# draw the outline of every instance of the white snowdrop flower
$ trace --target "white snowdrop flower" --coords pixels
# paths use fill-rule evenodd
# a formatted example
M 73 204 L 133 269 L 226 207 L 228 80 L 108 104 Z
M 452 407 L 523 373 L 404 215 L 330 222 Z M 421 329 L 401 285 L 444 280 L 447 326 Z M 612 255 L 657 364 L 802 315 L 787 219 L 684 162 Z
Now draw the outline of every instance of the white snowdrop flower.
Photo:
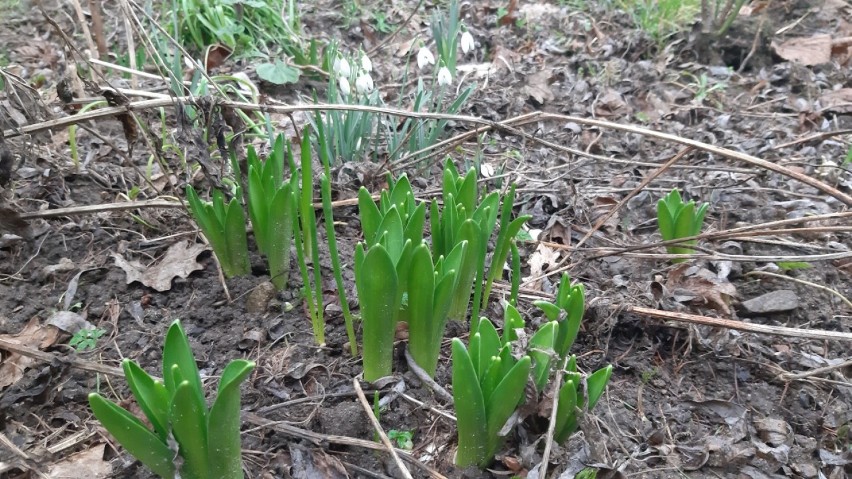
M 432 53 L 425 47 L 421 47 L 417 55 L 417 60 L 418 66 L 422 69 L 427 66 L 435 63 L 435 59 Z
M 369 57 L 365 54 L 361 56 L 361 66 L 362 70 L 366 72 L 370 72 L 373 70 L 373 66 L 371 61 Z
M 363 94 L 368 93 L 373 90 L 374 86 L 373 81 L 370 75 L 365 72 L 356 79 L 356 88 L 359 93 Z
M 472 35 L 469 31 L 465 31 L 462 35 L 460 41 L 460 45 L 463 52 L 465 54 L 475 49 L 475 43 L 474 39 Z
M 442 66 L 438 73 L 438 84 L 442 86 L 450 85 L 452 82 L 452 76 L 449 70 L 446 66 Z
M 348 61 L 345 58 L 339 57 L 334 60 L 333 67 L 334 72 L 338 74 L 343 77 L 349 77 L 351 73 L 351 69 Z
M 351 92 L 351 88 L 348 80 L 346 76 L 340 76 L 338 79 L 338 85 L 341 92 L 343 96 L 349 96 Z

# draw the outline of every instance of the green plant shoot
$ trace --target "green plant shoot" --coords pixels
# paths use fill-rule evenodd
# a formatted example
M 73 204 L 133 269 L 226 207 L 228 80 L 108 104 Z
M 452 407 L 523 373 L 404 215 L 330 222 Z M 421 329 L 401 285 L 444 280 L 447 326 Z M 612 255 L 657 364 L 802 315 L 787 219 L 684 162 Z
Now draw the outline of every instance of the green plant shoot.
M 553 439 L 559 443 L 564 443 L 577 428 L 578 422 L 578 417 L 586 411 L 590 411 L 594 408 L 604 391 L 612 373 L 612 365 L 608 365 L 596 371 L 585 379 L 585 395 L 582 389 L 583 380 L 581 375 L 577 372 L 576 357 L 572 355 L 567 362 L 565 381 L 559 392 L 556 417 L 556 426 Z
M 439 357 L 441 343 L 458 277 L 457 272 L 463 263 L 468 243 L 463 242 L 458 244 L 446 258 L 440 257 L 433 265 L 432 256 L 428 247 L 424 242 L 415 248 L 410 265 L 408 284 L 412 285 L 408 294 L 408 306 L 409 346 L 411 354 L 416 363 L 434 378 Z
M 311 165 L 310 135 L 305 134 L 300 145 L 300 166 L 298 170 L 292 161 L 290 166 L 292 174 L 291 183 L 294 198 L 297 198 L 297 208 L 298 218 L 293 221 L 297 258 L 304 286 L 304 292 L 316 342 L 324 345 L 324 318 L 322 279 L 319 269 L 319 258 L 316 217 L 313 205 L 313 189 Z M 314 265 L 313 276 L 313 290 L 308 266 L 309 262 Z M 301 185 L 297 182 L 297 178 L 301 178 Z
M 678 190 L 674 189 L 659 201 L 657 207 L 659 230 L 664 241 L 668 241 L 698 235 L 702 228 L 704 217 L 709 206 L 708 202 L 696 207 L 696 203 L 692 200 L 687 203 L 684 203 Z M 697 240 L 691 240 L 678 245 L 667 246 L 667 251 L 671 254 L 689 254 L 695 251 L 687 246 L 697 244 Z M 684 258 L 671 260 L 676 263 L 683 262 Z
M 217 190 L 213 191 L 212 202 L 202 201 L 192 186 L 188 184 L 186 191 L 190 212 L 211 245 L 225 276 L 230 278 L 240 275 L 247 274 L 250 270 L 246 232 L 246 222 L 242 207 L 235 197 L 226 203 L 223 194 Z
M 290 263 L 290 250 L 295 220 L 295 200 L 290 183 L 284 183 L 283 177 L 284 171 L 285 145 L 283 135 L 279 135 L 276 139 L 270 156 L 262 163 L 258 158 L 253 148 L 249 146 L 247 158 L 248 168 L 248 209 L 258 250 L 267 257 L 272 283 L 280 290 L 284 289 L 289 279 Z M 285 154 L 292 160 L 292 151 L 288 144 Z
M 334 225 L 334 218 L 331 198 L 330 167 L 332 149 L 323 125 L 319 118 L 320 114 L 317 112 L 316 130 L 317 136 L 317 147 L 324 172 L 320 180 L 322 202 L 326 236 L 332 263 L 333 274 L 337 288 L 352 356 L 356 357 L 358 353 L 357 341 L 355 334 L 353 317 L 349 308 L 345 286 L 342 275 L 342 268 L 338 250 Z
M 524 215 L 512 220 L 511 217 L 515 194 L 515 186 L 513 183 L 503 201 L 499 224 L 499 231 L 492 260 L 490 264 L 486 283 L 483 290 L 481 308 L 483 309 L 487 306 L 491 290 L 494 282 L 502 273 L 505 264 L 511 249 L 511 244 L 525 222 L 532 218 L 530 215 Z M 471 333 L 477 330 L 472 320 Z
M 252 362 L 240 359 L 230 362 L 223 372 L 212 407 L 207 408 L 197 367 L 185 333 L 177 319 L 167 331 L 163 352 L 163 380 L 152 378 L 133 361 L 126 358 L 122 363 L 126 380 L 140 408 L 153 427 L 153 431 L 131 413 L 97 393 L 89 394 L 89 402 L 95 416 L 126 450 L 156 474 L 164 478 L 206 479 L 212 477 L 227 479 L 243 479 L 240 439 L 240 385 L 256 365 Z M 175 454 L 170 445 L 173 441 L 177 442 L 180 461 L 175 461 Z
M 459 338 L 452 339 L 452 351 L 453 373 L 452 377 L 454 404 L 457 418 L 458 446 L 455 462 L 459 467 L 476 466 L 484 468 L 491 462 L 502 442 L 501 431 L 524 397 L 524 391 L 530 371 L 531 361 L 528 355 L 517 360 L 512 356 L 512 344 L 503 344 L 492 323 L 483 317 L 478 332 L 471 336 L 470 346 L 467 350 Z

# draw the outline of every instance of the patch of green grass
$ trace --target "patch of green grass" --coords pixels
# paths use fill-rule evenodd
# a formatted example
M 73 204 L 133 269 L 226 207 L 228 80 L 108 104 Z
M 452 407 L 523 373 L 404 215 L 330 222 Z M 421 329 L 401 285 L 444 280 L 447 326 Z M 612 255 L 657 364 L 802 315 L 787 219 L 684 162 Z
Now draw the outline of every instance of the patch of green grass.
M 282 51 L 288 55 L 296 57 L 296 62 L 300 63 L 304 56 L 300 37 L 301 27 L 295 0 L 248 0 L 240 2 L 229 0 L 173 0 L 164 18 L 172 18 L 175 35 L 183 45 L 202 53 L 209 46 L 219 44 L 231 49 L 239 57 L 264 56 Z
M 653 369 L 646 370 L 641 373 L 641 380 L 643 384 L 647 384 L 658 375 L 658 370 L 655 368 L 651 368 Z
M 385 34 L 390 33 L 394 30 L 394 26 L 388 23 L 387 17 L 385 13 L 381 11 L 375 11 L 372 15 L 373 22 L 374 26 L 377 31 Z
M 700 10 L 700 0 L 618 0 L 618 7 L 630 14 L 639 28 L 651 36 L 658 45 L 663 45 L 671 36 L 684 29 L 695 20 Z
M 776 262 L 777 266 L 783 271 L 799 270 L 804 269 L 809 269 L 813 266 L 809 263 L 805 262 Z

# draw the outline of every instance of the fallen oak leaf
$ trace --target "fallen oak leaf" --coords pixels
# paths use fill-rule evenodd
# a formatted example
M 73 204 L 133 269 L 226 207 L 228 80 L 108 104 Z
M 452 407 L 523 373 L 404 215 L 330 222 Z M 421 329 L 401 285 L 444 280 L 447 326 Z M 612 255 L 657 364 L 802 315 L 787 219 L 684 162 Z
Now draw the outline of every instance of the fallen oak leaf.
M 41 325 L 37 317 L 33 317 L 19 333 L 11 335 L 0 335 L 1 339 L 24 346 L 44 350 L 57 342 L 60 332 L 55 326 Z M 0 390 L 14 384 L 23 377 L 25 370 L 40 360 L 12 352 L 0 361 Z
M 205 268 L 195 260 L 199 254 L 208 248 L 204 245 L 180 241 L 171 245 L 162 259 L 155 265 L 147 267 L 136 261 L 128 261 L 122 256 L 116 253 L 112 254 L 117 266 L 124 270 L 127 276 L 127 284 L 137 281 L 160 292 L 170 291 L 172 280 L 176 277 L 186 278 L 193 272 Z

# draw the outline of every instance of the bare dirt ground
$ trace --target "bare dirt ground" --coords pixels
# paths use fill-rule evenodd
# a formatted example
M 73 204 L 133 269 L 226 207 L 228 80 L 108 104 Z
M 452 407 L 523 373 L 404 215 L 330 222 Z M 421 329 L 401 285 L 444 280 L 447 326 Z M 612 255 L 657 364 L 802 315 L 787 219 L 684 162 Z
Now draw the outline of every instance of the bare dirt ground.
M 501 176 L 484 184 L 496 188 L 511 180 L 518 184 L 517 214 L 530 214 L 540 241 L 521 243 L 524 283 L 520 307 L 531 325 L 541 320 L 531 301 L 552 294 L 560 265 L 589 290 L 588 312 L 574 351 L 586 372 L 611 363 L 615 369 L 607 392 L 578 435 L 551 453 L 548 477 L 571 478 L 583 464 L 599 467 L 599 477 L 842 478 L 852 473 L 852 306 L 852 262 L 849 203 L 852 188 L 850 164 L 843 165 L 852 135 L 852 89 L 848 88 L 852 8 L 848 2 L 777 0 L 752 15 L 740 17 L 728 35 L 708 47 L 688 28 L 659 47 L 625 12 L 591 5 L 582 10 L 554 3 L 521 2 L 507 26 L 497 23 L 498 1 L 464 3 L 462 14 L 480 49 L 459 81 L 478 85 L 462 114 L 497 122 L 540 111 L 545 115 L 511 129 L 494 128 L 445 152 L 462 165 L 477 154 Z M 10 6 L 0 20 L 0 66 L 21 80 L 0 93 L 0 122 L 11 161 L 9 180 L 0 192 L 0 408 L 0 477 L 148 477 L 147 472 L 108 437 L 93 418 L 85 397 L 95 389 L 129 399 L 124 381 L 107 373 L 126 356 L 157 372 L 165 329 L 177 317 L 185 324 L 203 376 L 216 377 L 230 358 L 249 357 L 259 365 L 243 388 L 243 445 L 247 477 L 403 477 L 382 446 L 373 442 L 373 431 L 351 385 L 361 370 L 359 358 L 351 358 L 326 250 L 320 265 L 326 277 L 327 344 L 315 345 L 295 274 L 283 294 L 268 289 L 264 261 L 253 256 L 253 275 L 223 282 L 210 252 L 203 249 L 196 227 L 182 208 L 161 206 L 169 197 L 182 197 L 185 178 L 156 171 L 146 183 L 150 151 L 139 139 L 130 154 L 122 125 L 113 118 L 93 120 L 77 130 L 82 169 L 72 166 L 67 126 L 22 133 L 22 127 L 65 116 L 55 88 L 73 61 L 69 48 L 36 8 Z M 538 477 L 547 424 L 529 420 L 514 430 L 489 471 L 459 470 L 452 465 L 456 434 L 451 410 L 408 370 L 400 340 L 394 378 L 364 389 L 381 393 L 383 429 L 414 432 L 409 469 L 415 477 Z M 663 247 L 632 248 L 661 241 L 655 223 L 655 202 L 673 187 L 710 204 L 705 230 L 714 233 L 700 243 L 706 255 L 675 267 L 665 259 Z M 307 33 L 369 50 L 387 38 L 366 20 L 345 27 L 340 3 L 322 1 L 301 7 Z M 392 81 L 404 63 L 415 61 L 401 46 L 417 35 L 428 37 L 429 1 L 398 36 L 372 55 L 377 85 L 389 99 L 399 94 Z M 361 183 L 378 192 L 379 167 L 337 167 L 334 198 L 353 198 Z M 784 41 L 821 38 L 831 38 L 827 62 L 790 61 Z M 335 209 L 344 264 L 349 264 L 360 230 L 355 206 Z M 441 156 L 407 171 L 424 198 L 439 185 Z M 61 2 L 47 10 L 79 49 L 87 48 L 72 7 Z M 105 331 L 94 350 L 78 352 L 67 343 L 82 320 Z M 585 124 L 581 119 L 597 119 L 673 135 L 703 143 L 659 170 L 687 146 L 643 131 Z M 120 54 L 125 27 L 115 2 L 104 2 L 106 32 Z M 267 88 L 268 96 L 296 105 L 315 85 L 305 81 L 286 88 Z M 117 211 L 87 211 L 81 207 L 125 202 L 134 185 L 140 189 L 137 199 L 161 202 Z M 385 9 L 390 22 L 399 27 L 417 5 L 412 1 L 363 7 Z M 662 312 L 731 320 L 737 328 L 708 326 L 661 316 Z M 449 351 L 444 347 L 436 381 L 450 388 Z M 224 62 L 221 72 L 252 71 L 248 60 Z M 486 315 L 500 321 L 502 288 L 498 290 Z M 476 125 L 454 122 L 444 138 L 470 130 Z M 158 132 L 159 111 L 138 112 Z M 736 153 L 760 158 L 783 171 L 733 157 Z M 449 324 L 447 338 L 468 333 L 466 324 Z M 352 274 L 346 273 L 347 289 L 357 311 Z M 160 275 L 160 290 L 141 281 Z M 749 225 L 755 232 L 725 233 Z M 198 161 L 193 144 L 187 161 Z M 162 88 L 153 80 L 140 88 Z

